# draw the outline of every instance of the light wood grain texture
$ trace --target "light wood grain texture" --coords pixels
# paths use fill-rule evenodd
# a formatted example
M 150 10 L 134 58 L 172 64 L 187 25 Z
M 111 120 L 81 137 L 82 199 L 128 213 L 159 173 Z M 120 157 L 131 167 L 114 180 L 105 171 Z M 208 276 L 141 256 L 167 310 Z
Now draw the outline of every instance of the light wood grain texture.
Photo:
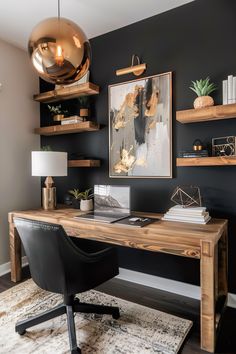
M 68 163 L 68 167 L 74 168 L 81 167 L 100 167 L 100 160 L 69 160 Z
M 236 165 L 236 156 L 219 156 L 215 157 L 209 157 L 189 158 L 177 158 L 177 167 L 181 167 L 200 166 L 231 166 Z
M 21 279 L 22 260 L 21 253 L 21 241 L 17 230 L 14 225 L 14 223 L 10 223 L 9 226 L 9 233 L 10 241 L 9 239 L 10 247 L 10 252 L 11 272 L 11 280 L 14 282 L 20 281 Z
M 34 95 L 33 98 L 36 101 L 45 103 L 54 102 L 71 99 L 76 98 L 81 96 L 94 95 L 99 94 L 99 86 L 96 85 L 90 82 L 82 84 L 75 86 L 62 88 L 42 93 Z
M 196 109 L 192 109 L 179 111 L 176 112 L 176 118 L 179 122 L 184 124 L 189 123 L 203 122 L 208 121 L 226 119 L 235 118 L 236 116 L 236 104 L 230 104 L 228 105 L 220 105 L 209 107 Z
M 215 245 L 213 242 L 207 241 L 202 240 L 200 265 L 201 271 L 200 270 L 201 278 L 201 348 L 208 351 L 213 352 L 215 348 L 216 334 L 216 327 L 215 298 Z
M 44 136 L 57 135 L 69 134 L 76 133 L 87 132 L 94 131 L 98 131 L 100 127 L 99 124 L 95 123 L 91 121 L 86 121 L 81 123 L 62 125 L 49 126 L 45 127 L 37 128 L 34 130 L 35 134 L 44 135 Z
M 193 224 L 164 221 L 160 220 L 162 214 L 135 212 L 132 214 L 156 218 L 155 222 L 142 228 L 135 228 L 119 224 L 109 224 L 73 218 L 83 213 L 79 210 L 67 208 L 57 210 L 51 211 L 40 210 L 18 211 L 9 214 L 11 253 L 11 260 L 14 265 L 12 269 L 12 278 L 14 282 L 20 280 L 20 272 L 18 268 L 22 268 L 19 259 L 20 258 L 19 245 L 12 241 L 17 239 L 17 234 L 10 230 L 14 230 L 14 217 L 20 217 L 28 219 L 59 224 L 62 225 L 68 235 L 97 241 L 155 252 L 159 252 L 171 254 L 188 258 L 200 259 L 201 281 L 201 288 L 202 292 L 201 301 L 201 344 L 202 348 L 210 352 L 214 351 L 216 339 L 216 334 L 217 324 L 221 317 L 222 307 L 217 316 L 218 321 L 216 321 L 216 306 L 218 294 L 223 292 L 227 296 L 227 230 L 227 220 L 213 219 L 206 225 Z M 219 244 L 219 274 L 218 271 L 218 264 L 216 256 Z M 14 248 L 16 245 L 17 251 Z

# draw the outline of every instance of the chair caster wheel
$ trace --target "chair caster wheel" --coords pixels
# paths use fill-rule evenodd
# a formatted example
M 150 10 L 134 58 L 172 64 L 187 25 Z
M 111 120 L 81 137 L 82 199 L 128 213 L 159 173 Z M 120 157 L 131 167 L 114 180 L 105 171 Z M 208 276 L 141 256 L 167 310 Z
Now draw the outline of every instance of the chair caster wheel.
M 112 318 L 117 320 L 118 319 L 120 318 L 120 314 L 119 309 L 117 311 L 112 314 Z
M 71 350 L 71 354 L 81 354 L 82 353 L 80 348 L 77 347 L 77 348 Z
M 22 336 L 23 335 L 26 333 L 26 330 L 18 330 L 17 333 Z

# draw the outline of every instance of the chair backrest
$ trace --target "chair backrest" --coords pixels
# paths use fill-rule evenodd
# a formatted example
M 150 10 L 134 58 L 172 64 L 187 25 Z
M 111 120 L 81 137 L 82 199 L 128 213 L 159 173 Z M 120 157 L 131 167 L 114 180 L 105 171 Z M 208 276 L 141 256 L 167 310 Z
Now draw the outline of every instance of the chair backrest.
M 15 218 L 14 223 L 18 232 L 24 247 L 26 255 L 28 259 L 31 275 L 36 284 L 43 289 L 53 292 L 64 294 L 74 294 L 74 287 L 78 292 L 83 291 L 83 280 L 86 276 L 86 264 L 89 260 L 88 255 L 76 247 L 66 234 L 64 230 L 60 225 L 35 221 L 19 218 Z M 81 282 L 81 290 L 80 288 L 78 278 Z

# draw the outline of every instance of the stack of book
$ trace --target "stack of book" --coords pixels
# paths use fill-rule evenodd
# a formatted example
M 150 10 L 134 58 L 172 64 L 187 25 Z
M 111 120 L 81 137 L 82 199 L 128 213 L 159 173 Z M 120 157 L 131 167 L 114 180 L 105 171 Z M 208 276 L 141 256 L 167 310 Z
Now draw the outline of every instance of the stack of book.
M 179 157 L 182 158 L 200 157 L 208 157 L 209 155 L 208 151 L 206 150 L 196 150 L 198 151 L 190 150 L 186 150 L 188 151 L 183 151 L 179 152 Z
M 227 80 L 223 80 L 223 85 L 222 89 L 223 93 L 223 105 L 236 103 L 236 77 L 232 75 L 229 75 Z
M 61 125 L 74 124 L 79 123 L 84 121 L 82 117 L 75 115 L 74 116 L 66 117 L 68 118 L 63 118 L 61 121 Z
M 168 212 L 166 213 L 162 219 L 162 220 L 183 222 L 201 224 L 206 224 L 211 218 L 205 207 L 184 207 L 180 205 L 173 206 L 175 207 L 170 208 Z

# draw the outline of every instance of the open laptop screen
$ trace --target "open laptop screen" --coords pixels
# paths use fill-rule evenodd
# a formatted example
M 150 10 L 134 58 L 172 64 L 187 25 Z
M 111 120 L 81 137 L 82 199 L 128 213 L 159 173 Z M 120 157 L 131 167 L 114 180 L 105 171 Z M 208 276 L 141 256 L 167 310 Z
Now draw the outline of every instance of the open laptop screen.
M 123 186 L 101 185 L 94 185 L 94 213 L 98 213 L 121 214 L 130 214 L 130 186 Z

